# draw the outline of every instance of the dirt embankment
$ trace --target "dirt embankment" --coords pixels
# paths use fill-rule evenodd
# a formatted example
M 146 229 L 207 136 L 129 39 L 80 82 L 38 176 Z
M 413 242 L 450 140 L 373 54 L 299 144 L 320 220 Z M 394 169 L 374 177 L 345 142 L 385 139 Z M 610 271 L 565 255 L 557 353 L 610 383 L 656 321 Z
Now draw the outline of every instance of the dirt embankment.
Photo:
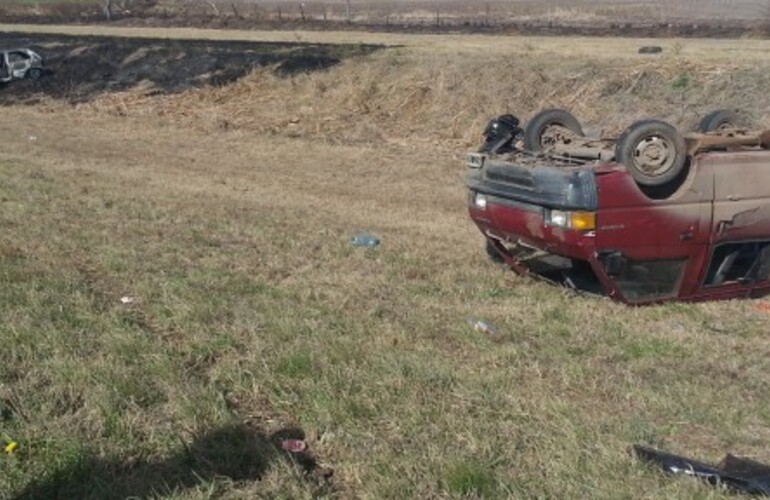
M 410 144 L 430 141 L 457 152 L 476 144 L 485 121 L 499 113 L 513 113 L 525 119 L 547 106 L 570 109 L 592 134 L 617 133 L 637 119 L 659 117 L 688 130 L 709 110 L 728 108 L 743 110 L 750 123 L 770 125 L 770 95 L 767 91 L 770 60 L 761 55 L 762 43 L 662 42 L 666 50 L 654 56 L 639 55 L 635 41 L 574 40 L 569 46 L 544 39 L 473 38 L 449 37 L 454 45 L 449 51 L 441 40 L 420 39 L 429 45 L 380 50 L 383 46 L 199 41 L 23 35 L 2 35 L 0 43 L 29 46 L 41 51 L 48 61 L 51 75 L 39 81 L 19 81 L 0 88 L 0 104 L 57 100 L 81 103 L 84 110 L 163 121 L 213 131 L 234 130 L 318 139 L 326 141 Z
M 279 76 L 286 77 L 297 73 L 328 68 L 351 56 L 371 53 L 381 47 L 370 45 L 339 45 L 296 43 L 182 41 L 147 39 L 47 35 L 0 34 L 0 47 L 29 47 L 41 54 L 45 60 L 47 76 L 37 81 L 28 80 L 16 81 L 0 87 L 0 103 L 24 102 L 46 96 L 76 102 L 86 101 L 106 92 L 122 91 L 138 87 L 143 89 L 146 94 L 167 94 L 205 86 L 219 86 L 234 82 L 257 68 L 269 67 Z

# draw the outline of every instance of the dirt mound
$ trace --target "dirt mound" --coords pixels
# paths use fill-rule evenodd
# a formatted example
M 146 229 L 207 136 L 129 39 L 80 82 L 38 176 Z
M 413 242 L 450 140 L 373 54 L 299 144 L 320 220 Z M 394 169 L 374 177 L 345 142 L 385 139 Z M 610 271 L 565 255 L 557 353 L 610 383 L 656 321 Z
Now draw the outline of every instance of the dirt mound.
M 30 47 L 44 57 L 48 75 L 37 81 L 27 80 L 17 81 L 0 87 L 0 103 L 34 101 L 43 95 L 75 102 L 85 101 L 105 92 L 122 91 L 139 86 L 145 93 L 173 93 L 208 85 L 218 86 L 234 82 L 256 68 L 271 67 L 277 74 L 285 77 L 304 72 L 322 70 L 333 66 L 350 56 L 369 53 L 381 47 L 370 45 L 353 46 L 289 43 L 187 41 L 154 39 L 91 37 L 74 37 L 55 35 L 36 35 L 32 36 L 0 34 L 0 47 Z

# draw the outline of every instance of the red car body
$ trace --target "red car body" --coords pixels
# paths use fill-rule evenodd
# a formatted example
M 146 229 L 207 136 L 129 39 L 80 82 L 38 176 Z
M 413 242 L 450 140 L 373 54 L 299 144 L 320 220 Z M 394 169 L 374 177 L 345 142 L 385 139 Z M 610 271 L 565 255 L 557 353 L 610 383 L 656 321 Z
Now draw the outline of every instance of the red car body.
M 488 240 L 488 248 L 519 273 L 531 273 L 581 289 L 602 294 L 626 303 L 640 304 L 676 300 L 689 301 L 757 297 L 770 293 L 770 151 L 754 150 L 710 152 L 695 155 L 672 192 L 642 190 L 621 164 L 600 162 L 585 166 L 529 166 L 519 164 L 516 155 L 500 158 L 478 154 L 472 155 L 468 177 L 470 216 Z

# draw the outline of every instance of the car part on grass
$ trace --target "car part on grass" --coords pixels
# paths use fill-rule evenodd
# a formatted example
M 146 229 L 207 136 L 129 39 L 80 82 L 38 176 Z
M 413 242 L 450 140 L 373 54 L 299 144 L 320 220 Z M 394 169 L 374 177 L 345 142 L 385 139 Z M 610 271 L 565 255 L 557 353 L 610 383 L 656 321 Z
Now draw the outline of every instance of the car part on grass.
M 562 109 L 549 109 L 536 114 L 527 124 L 524 130 L 524 144 L 527 151 L 538 152 L 546 150 L 556 145 L 569 144 L 584 136 L 581 124 L 571 113 Z
M 350 242 L 353 246 L 357 247 L 361 247 L 370 248 L 377 247 L 380 243 L 379 238 L 370 234 L 365 233 L 361 233 L 356 235 L 351 238 Z
M 496 264 L 504 264 L 505 260 L 501 254 L 489 240 L 485 240 L 485 249 L 488 256 L 490 260 Z
M 38 54 L 31 50 L 26 48 L 15 49 L 0 51 L 0 83 L 5 83 L 26 78 L 37 80 L 45 74 L 42 57 Z
M 727 454 L 719 464 L 715 465 L 708 464 L 640 445 L 633 445 L 632 452 L 638 459 L 658 465 L 661 469 L 670 474 L 691 476 L 705 481 L 714 486 L 724 486 L 734 491 L 749 494 L 770 496 L 770 466 L 748 459 Z

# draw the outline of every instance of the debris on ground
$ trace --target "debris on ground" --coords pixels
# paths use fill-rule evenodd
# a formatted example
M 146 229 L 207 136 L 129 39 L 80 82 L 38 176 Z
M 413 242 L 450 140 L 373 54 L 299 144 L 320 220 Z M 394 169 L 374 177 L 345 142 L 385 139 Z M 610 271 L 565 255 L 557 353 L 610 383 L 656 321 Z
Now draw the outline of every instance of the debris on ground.
M 14 441 L 9 442 L 4 448 L 5 453 L 9 454 L 9 455 L 13 453 L 18 447 L 18 443 Z
M 299 453 L 303 452 L 307 450 L 307 444 L 304 440 L 298 439 L 286 439 L 281 442 L 281 446 L 283 450 L 292 453 Z
M 378 246 L 380 243 L 380 239 L 370 234 L 365 233 L 361 233 L 356 235 L 351 238 L 350 242 L 353 246 L 358 247 L 366 247 L 370 248 Z
M 736 492 L 766 496 L 770 496 L 770 466 L 749 459 L 727 454 L 719 464 L 715 465 L 708 464 L 640 445 L 633 445 L 632 452 L 637 458 L 658 465 L 666 472 L 672 474 L 692 476 L 706 481 L 713 486 L 719 486 L 723 485 Z
M 497 336 L 497 331 L 490 324 L 484 321 L 477 319 L 471 318 L 467 320 L 469 324 L 476 332 L 491 336 Z
M 663 48 L 659 46 L 643 46 L 638 49 L 638 53 L 641 54 L 657 54 L 663 52 Z
M 4 432 L 0 431 L 0 443 L 3 443 L 3 451 L 8 455 L 13 454 L 18 448 L 18 442 L 13 439 Z
M 122 304 L 127 305 L 133 304 L 135 301 L 136 300 L 132 297 L 128 296 L 122 296 L 120 300 Z

